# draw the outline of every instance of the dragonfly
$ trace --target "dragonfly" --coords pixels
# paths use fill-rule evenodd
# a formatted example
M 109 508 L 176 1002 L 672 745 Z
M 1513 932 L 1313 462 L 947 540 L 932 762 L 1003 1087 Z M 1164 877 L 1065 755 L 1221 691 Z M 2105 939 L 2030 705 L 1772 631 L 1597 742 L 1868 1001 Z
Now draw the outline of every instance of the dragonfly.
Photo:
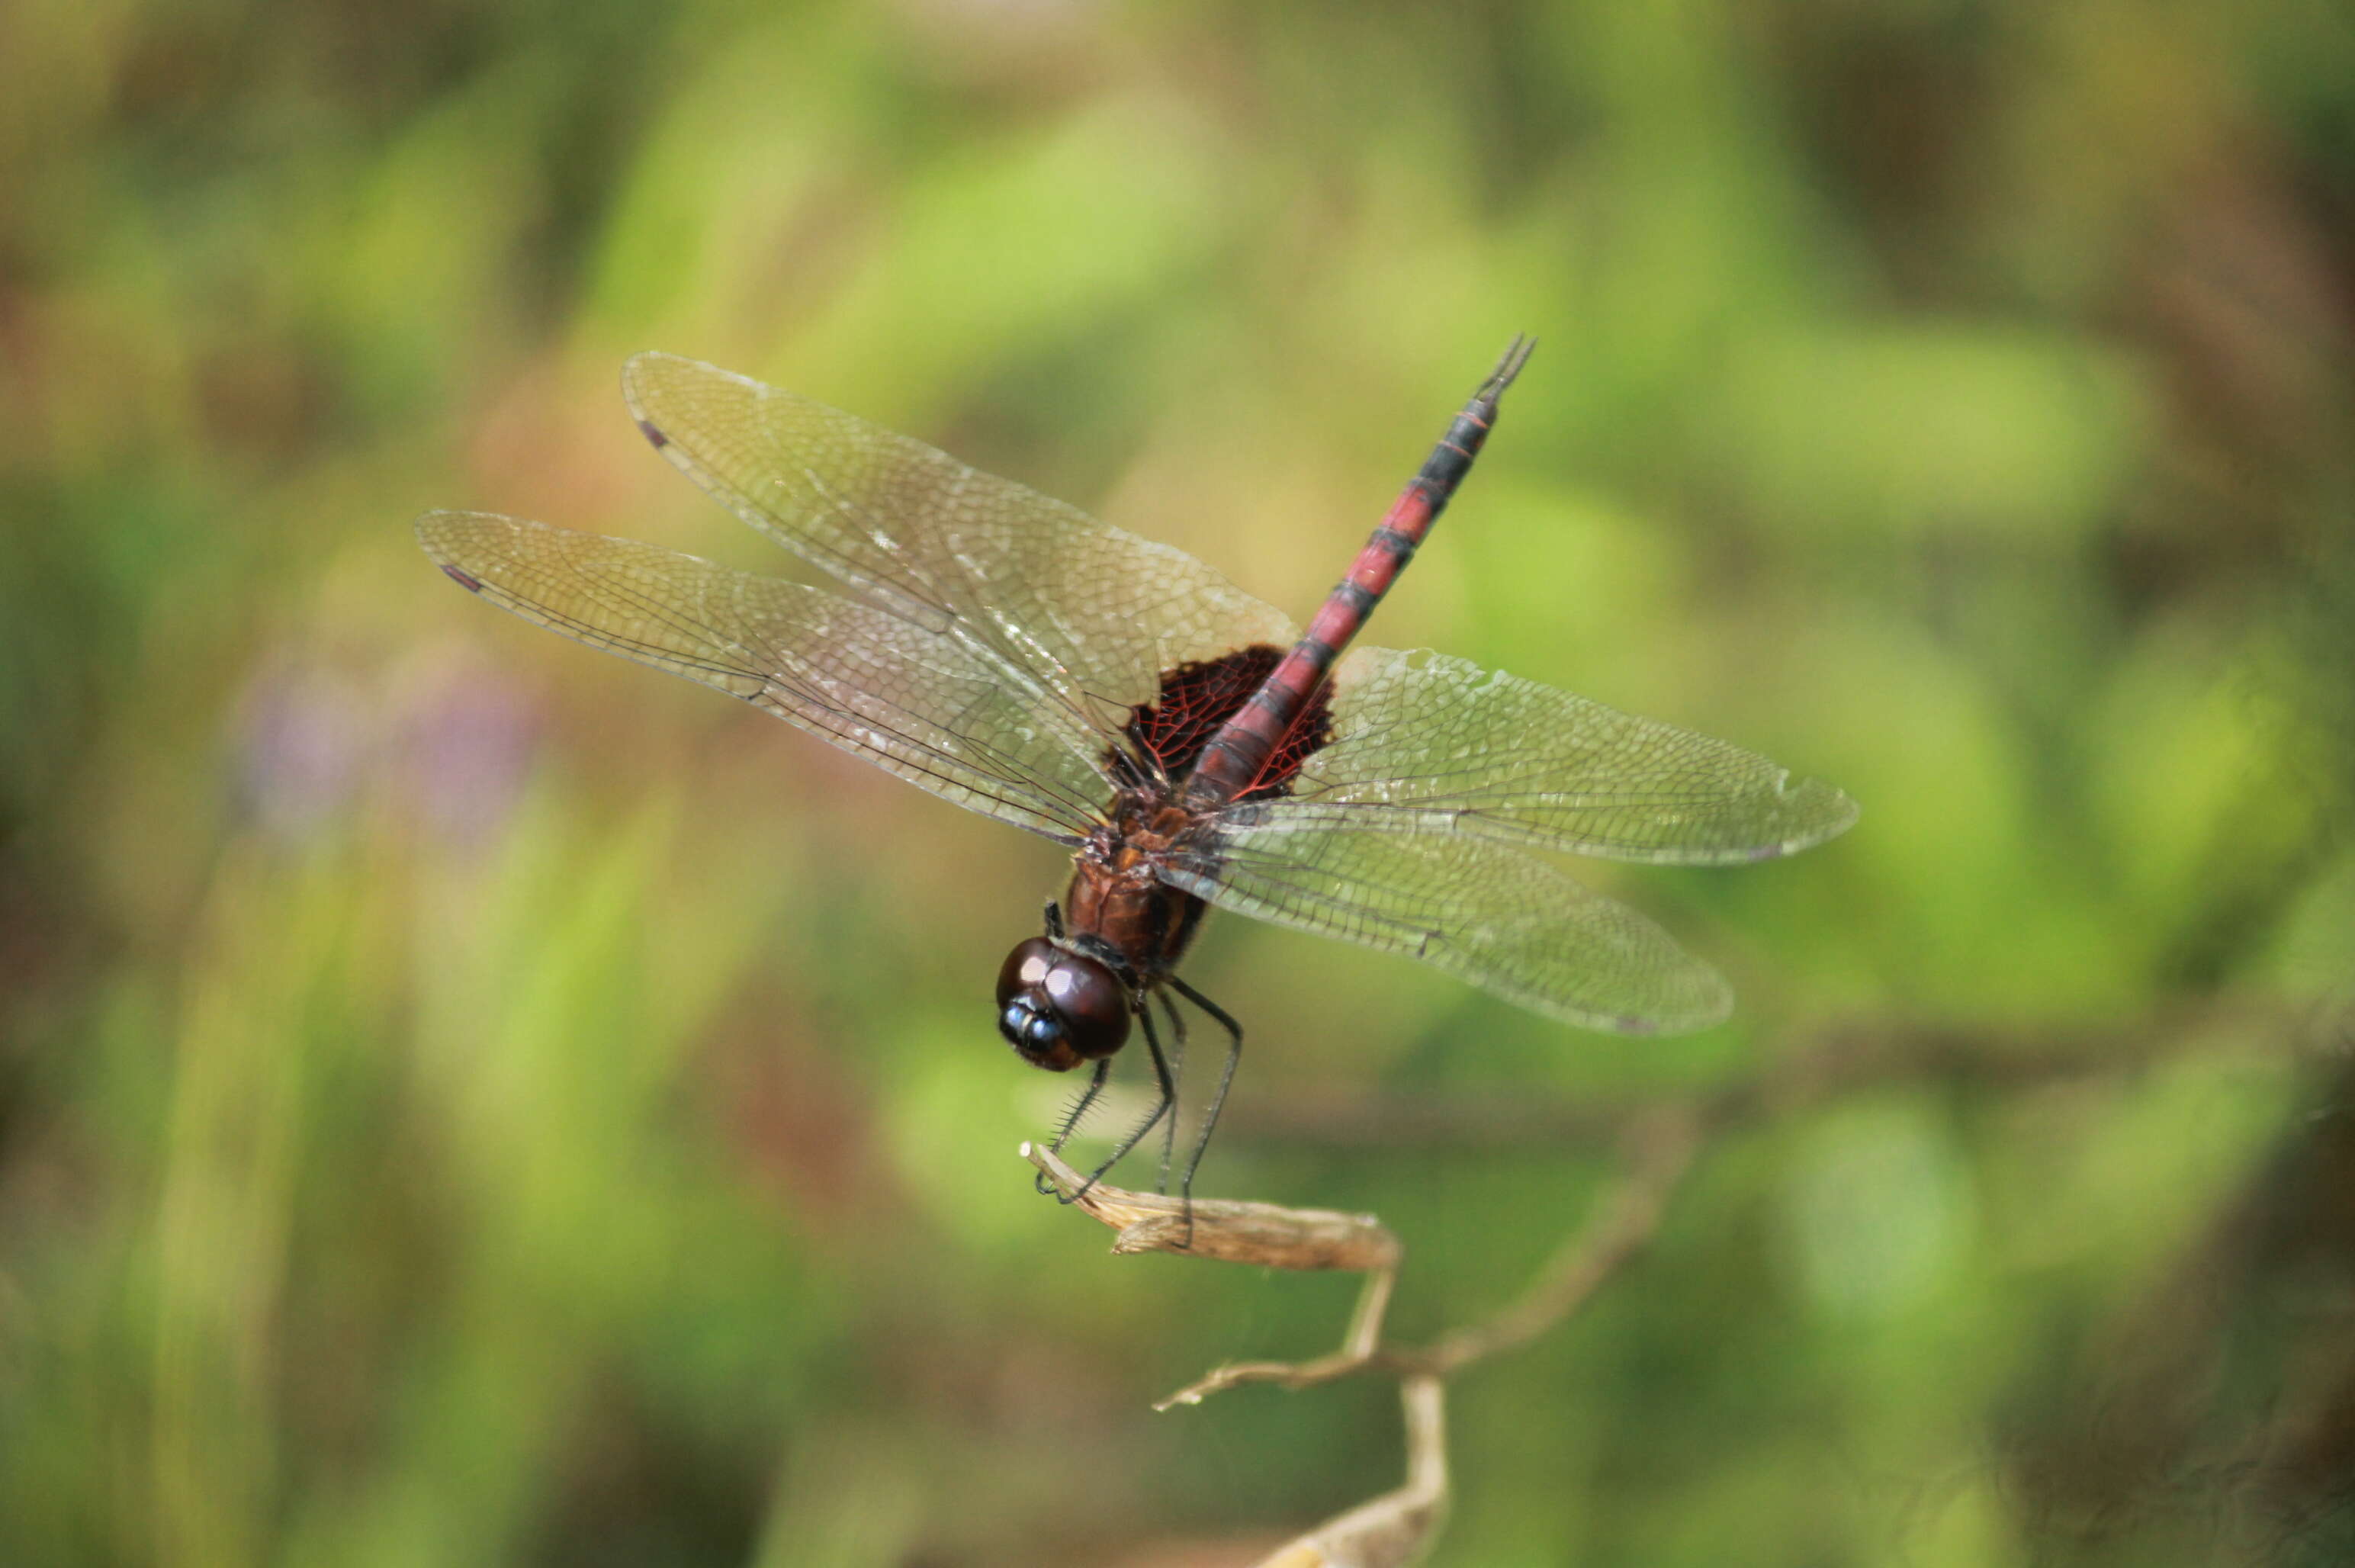
M 1088 1180 L 1096 1180 L 1164 1120 L 1161 1185 L 1167 1190 L 1186 1027 L 1180 997 L 1223 1029 L 1229 1047 L 1180 1180 L 1187 1195 L 1241 1059 L 1241 1025 L 1176 972 L 1211 906 L 1416 959 L 1547 1018 L 1625 1036 L 1694 1031 L 1729 1015 L 1730 987 L 1654 923 L 1541 859 L 1550 850 L 1652 865 L 1758 862 L 1821 843 L 1857 819 L 1849 796 L 1736 746 L 1446 655 L 1352 645 L 1471 469 L 1534 342 L 1518 336 L 1463 409 L 1304 630 L 1198 560 L 826 404 L 687 358 L 649 352 L 628 361 L 623 385 L 629 410 L 658 453 L 741 518 L 824 575 L 820 583 L 755 575 L 646 544 L 481 512 L 431 511 L 415 525 L 425 553 L 458 585 L 531 622 L 739 698 L 941 798 L 1052 839 L 1073 852 L 1069 889 L 1004 961 L 995 987 L 997 1029 L 1023 1061 L 1058 1072 L 1092 1070 L 1053 1143 L 1059 1151 L 1103 1089 L 1115 1052 L 1143 1033 L 1159 1099 Z

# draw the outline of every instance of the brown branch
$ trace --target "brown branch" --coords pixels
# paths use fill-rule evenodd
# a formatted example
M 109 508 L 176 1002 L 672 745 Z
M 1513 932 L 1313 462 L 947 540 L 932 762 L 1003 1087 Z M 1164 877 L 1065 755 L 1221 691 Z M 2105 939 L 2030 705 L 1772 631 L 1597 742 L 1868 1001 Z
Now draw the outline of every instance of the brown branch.
M 1089 1185 L 1051 1150 L 1026 1142 L 1018 1151 L 1054 1182 L 1083 1211 L 1118 1232 L 1113 1250 L 1117 1256 L 1158 1250 L 1213 1261 L 1236 1262 L 1295 1270 L 1395 1271 L 1402 1251 L 1396 1236 L 1373 1217 L 1241 1200 L 1180 1199 L 1131 1191 L 1101 1182 Z
M 1286 1544 L 1257 1568 L 1396 1568 L 1412 1559 L 1428 1542 L 1444 1515 L 1449 1494 L 1444 1431 L 1444 1382 L 1435 1375 L 1412 1375 L 1402 1381 L 1408 1467 L 1407 1482 L 1400 1488 L 1354 1508 Z
M 1272 1382 L 1295 1391 L 1374 1369 L 1407 1376 L 1446 1376 L 1481 1359 L 1529 1343 L 1566 1318 L 1635 1257 L 1657 1229 L 1671 1196 L 1701 1147 L 1701 1118 L 1689 1111 L 1673 1110 L 1647 1117 L 1628 1136 L 1628 1168 L 1615 1187 L 1596 1205 L 1586 1226 L 1568 1238 L 1524 1295 L 1487 1321 L 1454 1331 L 1428 1347 L 1383 1349 L 1380 1333 L 1402 1252 L 1395 1236 L 1370 1217 L 1250 1202 L 1202 1200 L 1194 1203 L 1190 1246 L 1180 1246 L 1185 1229 L 1182 1200 L 1097 1184 L 1075 1200 L 1083 1211 L 1118 1231 L 1116 1254 L 1156 1249 L 1210 1259 L 1298 1269 L 1346 1268 L 1367 1271 L 1369 1277 L 1339 1350 L 1305 1361 L 1256 1361 L 1227 1364 L 1156 1403 L 1156 1410 L 1199 1403 L 1210 1394 L 1245 1383 Z M 1025 1144 L 1022 1153 L 1070 1193 L 1082 1186 L 1078 1175 L 1048 1150 Z
M 1521 1296 L 1485 1323 L 1455 1331 L 1428 1348 L 1384 1350 L 1380 1331 L 1403 1251 L 1395 1236 L 1372 1217 L 1229 1200 L 1186 1201 L 1084 1181 L 1051 1151 L 1026 1143 L 1020 1151 L 1083 1211 L 1117 1232 L 1114 1253 L 1151 1251 L 1295 1269 L 1359 1268 L 1369 1278 L 1339 1351 L 1305 1362 L 1249 1362 L 1223 1367 L 1156 1405 L 1162 1411 L 1245 1382 L 1270 1381 L 1298 1389 L 1378 1368 L 1400 1375 L 1405 1416 L 1409 1474 L 1403 1486 L 1328 1520 L 1263 1560 L 1261 1568 L 1394 1568 L 1421 1552 L 1444 1514 L 1449 1492 L 1444 1424 L 1445 1378 L 1477 1360 L 1528 1343 L 1572 1315 L 1636 1256 L 1657 1229 L 1669 1199 L 1701 1147 L 1701 1118 L 1689 1110 L 1646 1117 L 1627 1136 L 1627 1170 Z
M 1487 1321 L 1452 1331 L 1425 1349 L 1390 1350 L 1380 1358 L 1385 1365 L 1406 1372 L 1445 1376 L 1485 1358 L 1530 1343 L 1565 1320 L 1639 1253 L 1658 1230 L 1668 1205 L 1699 1154 L 1704 1136 L 1699 1116 L 1674 1109 L 1646 1119 L 1629 1133 L 1626 1169 L 1582 1229 L 1567 1238 L 1523 1296 Z
M 1254 1361 L 1226 1364 L 1154 1404 L 1156 1411 L 1166 1411 L 1178 1404 L 1197 1404 L 1209 1395 L 1244 1383 L 1269 1382 L 1295 1391 L 1333 1381 L 1372 1368 L 1391 1365 L 1380 1348 L 1380 1330 L 1395 1280 L 1395 1270 L 1370 1275 L 1339 1351 L 1304 1361 Z
M 2015 1053 L 1949 1030 L 1854 1029 L 1828 1034 L 1822 1044 L 1751 1079 L 1709 1093 L 1642 1108 L 1478 1106 L 1486 1142 L 1537 1128 L 1557 1143 L 1618 1133 L 1625 1169 L 1519 1297 L 1484 1321 L 1455 1329 L 1425 1347 L 1383 1348 L 1380 1328 L 1403 1253 L 1397 1237 L 1372 1217 L 1229 1200 L 1186 1201 L 1096 1184 L 1083 1191 L 1081 1178 L 1050 1152 L 1025 1144 L 1023 1153 L 1087 1213 L 1116 1230 L 1115 1253 L 1150 1251 L 1295 1269 L 1353 1269 L 1369 1276 L 1340 1349 L 1303 1362 L 1243 1362 L 1219 1369 L 1156 1405 L 1161 1410 L 1251 1381 L 1299 1389 L 1374 1370 L 1401 1377 L 1410 1460 L 1407 1485 L 1326 1522 L 1263 1562 L 1261 1568 L 1388 1568 L 1415 1554 L 1435 1529 L 1448 1492 L 1443 1423 L 1445 1380 L 1469 1365 L 1529 1344 L 1570 1317 L 1645 1249 L 1702 1149 L 1714 1136 L 1878 1084 L 1940 1079 L 2007 1090 L 2129 1071 L 2192 1043 L 2263 1040 L 2276 1047 L 2306 1032 L 2283 1015 L 2212 1008 L 2180 1012 L 2170 1029 L 2089 1033 L 2055 1049 Z M 1286 1136 L 1334 1138 L 1337 1132 L 1391 1140 L 1457 1131 L 1463 1105 L 1407 1109 L 1380 1105 L 1369 1118 L 1358 1106 L 1281 1126 Z M 1263 1115 L 1256 1129 L 1264 1136 L 1282 1125 Z
M 1274 1381 L 1300 1388 L 1360 1371 L 1374 1360 L 1402 1251 L 1396 1235 L 1370 1216 L 1234 1200 L 1205 1200 L 1190 1203 L 1164 1195 L 1137 1193 L 1099 1182 L 1088 1185 L 1051 1151 L 1026 1142 L 1019 1150 L 1085 1212 L 1118 1232 L 1113 1250 L 1116 1255 L 1153 1250 L 1207 1259 L 1302 1270 L 1343 1269 L 1369 1275 L 1339 1351 L 1306 1363 L 1259 1362 L 1231 1364 L 1155 1404 L 1156 1410 L 1199 1403 L 1208 1394 L 1245 1381 Z
M 1224 1366 L 1156 1404 L 1163 1410 L 1248 1382 L 1271 1382 L 1295 1391 L 1368 1371 L 1444 1377 L 1481 1359 L 1529 1343 L 1568 1317 L 1637 1254 L 1657 1231 L 1668 1204 L 1703 1142 L 1700 1117 L 1674 1108 L 1643 1120 L 1627 1136 L 1627 1169 L 1593 1210 L 1587 1224 L 1566 1240 L 1521 1296 L 1487 1321 L 1453 1331 L 1428 1347 L 1380 1348 L 1379 1321 L 1395 1278 L 1395 1268 L 1372 1277 L 1341 1350 L 1304 1362 L 1254 1361 Z

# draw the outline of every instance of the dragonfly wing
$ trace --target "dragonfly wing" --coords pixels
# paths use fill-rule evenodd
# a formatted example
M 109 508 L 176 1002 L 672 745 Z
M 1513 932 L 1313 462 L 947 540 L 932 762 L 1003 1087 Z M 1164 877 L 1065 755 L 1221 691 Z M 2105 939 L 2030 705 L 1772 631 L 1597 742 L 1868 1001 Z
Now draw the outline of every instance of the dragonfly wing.
M 1215 904 L 1267 921 L 1415 957 L 1534 1011 L 1582 1026 L 1628 1034 L 1682 1032 L 1707 1027 L 1726 1018 L 1732 999 L 1725 981 L 1646 918 L 1510 846 L 1477 838 L 1333 827 L 1238 827 L 1219 834 L 1215 848 L 1180 856 L 1163 870 L 1165 880 Z
M 697 361 L 643 353 L 626 367 L 623 388 L 633 411 L 666 457 L 757 529 L 840 580 L 872 605 L 980 652 L 1105 736 L 1116 736 L 1133 707 L 1154 699 L 1163 671 L 1261 642 L 1288 647 L 1297 632 L 1282 612 L 1242 592 L 1190 554 L 1128 533 L 1019 485 L 977 471 L 927 445 L 819 403 Z
M 416 529 L 426 552 L 461 584 L 520 616 L 584 642 L 734 695 L 945 799 L 1070 844 L 1085 835 L 1113 787 L 1100 771 L 1101 737 L 1027 699 L 996 666 L 961 642 L 858 601 L 806 585 L 751 575 L 651 546 L 492 515 L 442 511 L 421 517 Z
M 1854 801 L 1819 780 L 1798 780 L 1768 759 L 1716 740 L 1446 656 L 1369 647 L 1350 654 L 1336 672 L 1332 742 L 1307 758 L 1288 797 L 1244 808 L 1265 821 L 1403 834 L 1465 833 L 1608 859 L 1657 863 L 1718 864 L 1764 859 L 1804 848 L 1844 831 L 1858 816 Z

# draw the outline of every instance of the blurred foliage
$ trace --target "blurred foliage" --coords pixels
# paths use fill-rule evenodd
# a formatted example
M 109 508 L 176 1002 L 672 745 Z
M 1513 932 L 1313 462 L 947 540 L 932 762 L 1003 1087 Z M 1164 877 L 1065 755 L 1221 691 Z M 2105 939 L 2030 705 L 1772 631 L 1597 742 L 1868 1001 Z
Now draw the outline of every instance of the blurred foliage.
M 1840 1030 L 1914 1065 L 1825 1110 L 1764 1121 L 1718 1147 L 1650 1259 L 1559 1335 L 1456 1388 L 1457 1504 L 1442 1563 L 2325 1564 L 2355 1561 L 2355 1069 L 2348 1065 L 2355 710 L 2355 18 L 2319 0 L 1800 0 L 1789 5 L 1114 6 L 1060 0 L 784 6 L 13 2 L 0 32 L 0 1555 L 22 1564 L 1227 1564 L 1391 1482 L 1399 1457 L 1391 1390 L 1246 1391 L 1159 1418 L 1146 1403 L 1223 1359 L 1316 1352 L 1337 1336 L 1349 1284 L 1105 1257 L 1102 1233 L 1032 1194 L 1013 1149 L 1058 1104 L 993 1033 L 988 980 L 1060 879 L 1055 857 L 733 706 L 492 615 L 429 569 L 407 526 L 427 506 L 496 508 L 783 569 L 630 432 L 613 386 L 627 351 L 662 347 L 792 385 L 1196 551 L 1262 595 L 1305 613 L 1510 332 L 1543 339 L 1480 473 L 1380 620 L 1379 641 L 1437 645 L 1753 745 L 1856 795 L 1863 825 L 1823 851 L 1742 872 L 1602 873 L 1735 975 L 1742 1009 L 1707 1037 L 1641 1045 L 1567 1032 L 1400 963 L 1221 920 L 1188 970 L 1254 1040 L 1204 1191 L 1380 1211 L 1409 1243 L 1398 1329 L 1433 1332 L 1501 1301 L 1579 1215 L 1608 1151 L 1481 1108 L 1627 1104 L 1769 1072 Z

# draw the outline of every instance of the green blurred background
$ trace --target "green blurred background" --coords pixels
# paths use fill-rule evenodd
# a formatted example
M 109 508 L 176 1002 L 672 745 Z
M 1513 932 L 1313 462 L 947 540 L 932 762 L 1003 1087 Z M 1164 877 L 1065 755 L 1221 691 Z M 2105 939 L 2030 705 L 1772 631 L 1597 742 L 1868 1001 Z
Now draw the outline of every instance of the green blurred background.
M 1305 614 L 1511 332 L 1542 338 L 1487 460 L 1375 628 L 1724 736 L 1850 790 L 1861 826 L 1799 859 L 1733 872 L 1596 872 L 1735 976 L 1736 1020 L 1694 1040 L 1628 1043 L 1550 1026 L 1402 962 L 1215 920 L 1188 970 L 1254 1040 L 1202 1191 L 1382 1212 L 1409 1246 L 1397 1331 L 1427 1336 L 1500 1304 L 1586 1209 L 1627 1108 L 1860 1052 L 1865 1085 L 1752 1120 L 1714 1145 L 1651 1255 L 1561 1333 L 1455 1385 L 1456 1505 L 1443 1564 L 2336 1564 L 2355 1561 L 2355 1079 L 2348 1064 L 2355 709 L 2355 19 L 2327 0 L 1153 6 L 1022 0 L 818 5 L 12 0 L 0 33 L 0 1562 L 14 1564 L 1233 1564 L 1394 1479 L 1395 1395 L 1376 1381 L 1151 1415 L 1148 1402 L 1227 1358 L 1316 1353 L 1337 1338 L 1352 1282 L 1106 1256 L 1107 1233 L 1033 1194 L 1013 1147 L 1049 1124 L 1065 1085 L 1019 1068 L 991 1027 L 994 967 L 1062 879 L 1053 848 L 922 796 L 744 708 L 502 618 L 436 575 L 408 526 L 427 507 L 493 508 L 791 571 L 645 449 L 616 395 L 628 352 L 668 348 L 790 385 L 1199 553 L 1251 590 Z

